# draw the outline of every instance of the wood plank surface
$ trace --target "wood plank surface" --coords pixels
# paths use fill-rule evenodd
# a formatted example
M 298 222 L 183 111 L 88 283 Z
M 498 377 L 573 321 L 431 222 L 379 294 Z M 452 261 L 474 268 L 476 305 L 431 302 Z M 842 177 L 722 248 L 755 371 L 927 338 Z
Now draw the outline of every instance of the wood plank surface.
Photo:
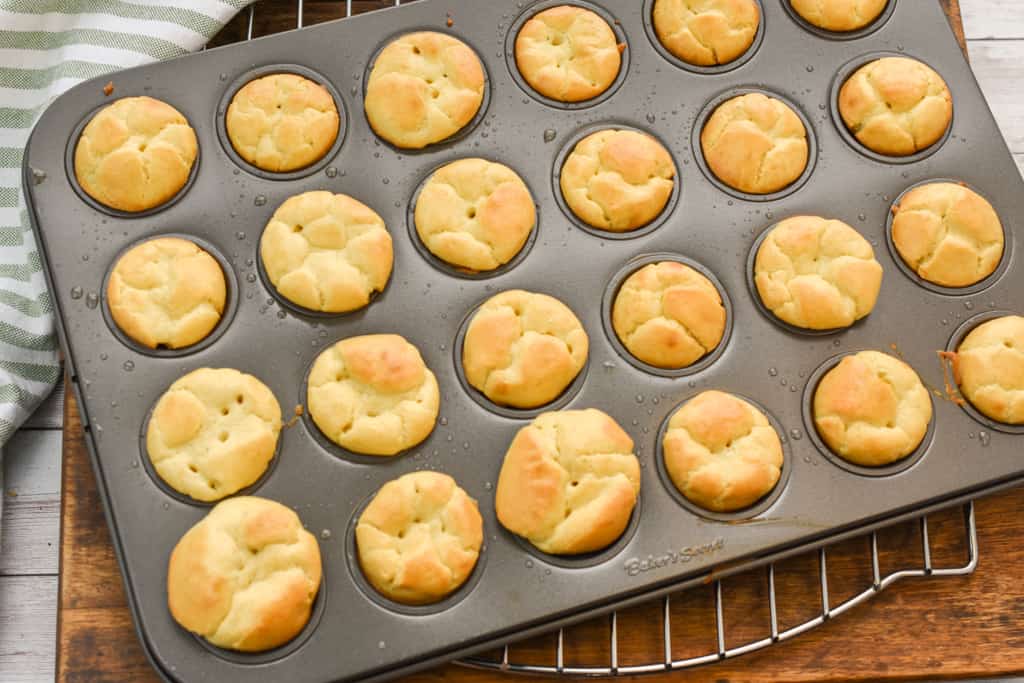
M 975 575 L 950 579 L 913 581 L 897 586 L 830 624 L 764 652 L 673 675 L 658 675 L 645 680 L 728 681 L 897 680 L 1009 675 L 1024 672 L 1024 625 L 1016 617 L 1024 607 L 1024 553 L 1019 542 L 1024 504 L 1024 491 L 1013 491 L 978 502 L 981 563 Z M 136 640 L 85 445 L 74 398 L 69 394 L 65 404 L 62 516 L 57 636 L 57 681 L 99 683 L 157 681 Z M 710 589 L 697 589 L 673 598 L 672 620 L 675 657 L 703 654 L 714 649 L 714 620 Z M 765 634 L 767 622 L 764 577 L 750 574 L 726 582 L 725 622 L 733 645 Z M 784 628 L 812 615 L 817 606 L 817 572 L 813 557 L 795 560 L 779 568 L 780 619 Z M 660 612 L 657 607 L 632 610 L 621 615 L 618 628 L 622 664 L 660 660 Z M 870 580 L 870 566 L 865 563 L 866 546 L 861 538 L 829 552 L 832 604 L 864 587 Z M 599 663 L 606 657 L 607 620 L 600 620 L 566 632 L 566 664 Z M 912 523 L 889 530 L 882 537 L 883 571 L 920 564 L 920 531 Z M 960 512 L 956 510 L 930 517 L 933 546 L 944 549 L 933 558 L 938 566 L 959 564 L 964 559 Z M 257 12 L 253 34 L 262 35 L 295 23 L 295 2 L 264 2 Z M 494 674 L 449 665 L 405 679 L 413 683 L 493 681 Z M 553 664 L 553 639 L 541 638 L 512 648 L 515 660 Z M 341 16 L 345 3 L 307 1 L 306 24 Z M 218 38 L 223 43 L 244 38 L 248 24 L 245 12 Z M 4 596 L 24 587 L 7 585 L 0 578 L 0 615 Z M 953 25 L 959 27 L 957 0 L 947 1 Z M 354 0 L 358 10 L 381 2 Z

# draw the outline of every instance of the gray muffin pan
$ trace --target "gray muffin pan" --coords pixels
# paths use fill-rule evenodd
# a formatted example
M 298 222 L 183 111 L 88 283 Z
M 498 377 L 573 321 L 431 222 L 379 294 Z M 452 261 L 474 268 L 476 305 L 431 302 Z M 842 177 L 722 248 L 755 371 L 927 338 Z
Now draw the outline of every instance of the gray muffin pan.
M 651 42 L 648 1 L 587 0 L 613 18 L 626 41 L 626 72 L 609 95 L 588 106 L 560 107 L 528 93 L 514 71 L 509 30 L 535 4 L 502 0 L 426 0 L 409 5 L 128 70 L 77 86 L 45 111 L 24 155 L 27 197 L 60 320 L 60 333 L 140 638 L 160 675 L 174 681 L 319 682 L 392 677 L 669 591 L 727 564 L 731 571 L 1019 481 L 1024 470 L 1021 429 L 999 429 L 933 392 L 935 422 L 921 451 L 906 465 L 875 473 L 842 466 L 822 451 L 804 412 L 817 370 L 840 355 L 868 348 L 899 353 L 933 390 L 944 386 L 937 351 L 977 314 L 1024 310 L 1024 268 L 1015 258 L 1024 191 L 1019 175 L 937 1 L 898 0 L 879 24 L 855 39 L 826 38 L 795 21 L 781 0 L 763 0 L 764 36 L 740 67 L 706 71 L 683 69 Z M 258 655 L 230 654 L 205 645 L 174 622 L 166 606 L 167 556 L 182 534 L 208 512 L 159 486 L 145 465 L 140 435 L 154 402 L 175 379 L 198 367 L 233 367 L 260 377 L 274 392 L 288 416 L 303 399 L 304 376 L 319 351 L 345 336 L 383 332 L 399 333 L 417 345 L 440 382 L 442 402 L 437 428 L 423 445 L 394 459 L 357 458 L 323 442 L 308 419 L 284 430 L 272 471 L 250 492 L 292 506 L 321 543 L 324 579 L 312 621 L 300 637 L 278 650 Z M 494 513 L 494 489 L 505 450 L 525 416 L 491 408 L 457 377 L 459 334 L 467 315 L 488 296 L 513 287 L 548 293 L 566 302 L 582 321 L 592 341 L 588 365 L 560 407 L 596 407 L 610 413 L 633 437 L 643 469 L 640 503 L 628 532 L 611 549 L 583 558 L 549 558 L 500 528 Z M 418 468 L 448 472 L 480 503 L 487 543 L 472 581 L 444 603 L 427 609 L 405 609 L 371 593 L 353 558 L 352 523 L 360 508 L 383 483 Z M 271 214 L 288 196 L 317 188 L 348 193 L 383 216 L 395 243 L 395 269 L 387 289 L 365 310 L 346 316 L 306 315 L 282 303 L 260 275 L 257 241 Z M 775 221 L 802 212 L 843 219 L 869 238 L 886 273 L 875 313 L 850 329 L 826 335 L 797 333 L 771 321 L 755 304 L 748 283 L 748 256 L 755 239 Z M 778 491 L 752 509 L 724 520 L 682 504 L 660 473 L 658 431 L 680 403 L 709 387 L 735 392 L 765 407 L 786 441 L 786 470 Z M 524 178 L 538 204 L 537 236 L 522 259 L 493 277 L 463 278 L 425 258 L 410 234 L 408 204 L 427 174 L 444 162 L 477 155 L 508 164 Z M 230 271 L 229 313 L 213 341 L 179 353 L 150 353 L 125 342 L 104 316 L 103 283 L 118 253 L 142 239 L 173 233 L 200 238 Z M 418 152 L 398 151 L 372 134 L 361 99 L 370 58 L 391 38 L 414 29 L 446 30 L 475 48 L 488 70 L 487 110 L 456 140 Z M 99 107 L 119 97 L 145 94 L 167 101 L 189 117 L 202 151 L 193 182 L 173 202 L 142 217 L 111 212 L 82 199 L 68 163 L 81 126 Z M 673 254 L 712 272 L 731 303 L 731 331 L 720 355 L 689 373 L 652 373 L 623 356 L 603 322 L 608 286 L 632 260 L 652 254 Z M 627 126 L 649 131 L 668 147 L 678 166 L 678 193 L 656 227 L 622 239 L 581 229 L 559 205 L 556 161 L 579 132 L 596 126 Z M 991 200 L 1006 226 L 1007 252 L 999 275 L 966 295 L 926 288 L 898 267 L 885 241 L 891 203 L 908 187 L 933 178 L 958 178 Z M 226 95 L 248 74 L 295 66 L 329 80 L 345 119 L 344 137 L 318 170 L 277 177 L 240 164 L 219 133 Z M 955 98 L 955 119 L 947 139 L 910 163 L 889 163 L 866 154 L 838 128 L 832 110 L 836 74 L 868 55 L 896 52 L 923 59 L 945 77 Z M 810 124 L 816 151 L 809 176 L 793 191 L 764 202 L 726 192 L 707 176 L 693 143 L 696 125 L 709 103 L 727 93 L 752 89 L 775 93 L 793 103 Z

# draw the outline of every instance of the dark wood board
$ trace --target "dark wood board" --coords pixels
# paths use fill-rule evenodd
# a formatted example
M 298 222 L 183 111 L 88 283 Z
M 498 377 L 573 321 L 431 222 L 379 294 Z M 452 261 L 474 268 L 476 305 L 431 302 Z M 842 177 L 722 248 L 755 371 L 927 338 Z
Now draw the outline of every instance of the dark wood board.
M 1024 669 L 1024 573 L 1024 490 L 1014 490 L 977 502 L 981 562 L 975 574 L 965 577 L 900 582 L 868 603 L 798 638 L 758 653 L 688 671 L 646 677 L 650 681 L 888 681 L 1024 674 Z M 95 482 L 74 397 L 69 392 L 65 406 L 62 515 L 56 677 L 59 682 L 157 682 L 137 640 Z M 695 589 L 673 599 L 672 622 L 676 657 L 704 654 L 714 650 L 714 619 L 711 589 Z M 766 635 L 767 611 L 763 576 L 747 574 L 725 582 L 726 618 L 731 646 Z M 813 557 L 779 566 L 780 619 L 784 627 L 811 616 L 817 608 L 817 572 Z M 662 657 L 658 606 L 621 613 L 618 627 L 621 664 L 657 661 Z M 834 604 L 871 581 L 864 540 L 844 544 L 829 553 L 830 590 Z M 959 509 L 929 517 L 937 566 L 962 564 L 964 553 Z M 566 631 L 566 664 L 600 663 L 606 655 L 607 622 L 602 620 Z M 906 523 L 880 535 L 884 571 L 920 563 L 920 537 L 916 525 Z M 296 25 L 296 2 L 267 0 L 259 4 L 253 34 L 262 35 Z M 405 679 L 417 683 L 445 681 L 467 683 L 495 679 L 495 674 L 449 665 Z M 541 638 L 513 647 L 512 657 L 519 661 L 553 664 L 554 638 Z M 344 14 L 344 2 L 306 0 L 306 25 L 338 17 Z M 243 12 L 214 42 L 222 44 L 245 38 L 248 14 Z M 963 37 L 957 0 L 941 0 L 962 43 Z M 384 0 L 354 0 L 357 11 L 391 3 Z

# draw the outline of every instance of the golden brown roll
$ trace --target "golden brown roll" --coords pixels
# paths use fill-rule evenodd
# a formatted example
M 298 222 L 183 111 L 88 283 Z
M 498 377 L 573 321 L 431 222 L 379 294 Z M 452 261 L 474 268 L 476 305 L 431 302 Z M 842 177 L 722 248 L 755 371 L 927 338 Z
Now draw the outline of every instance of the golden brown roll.
M 312 191 L 291 197 L 276 210 L 263 232 L 260 243 L 260 256 L 269 280 L 284 298 L 307 309 L 330 313 L 345 313 L 367 306 L 373 295 L 383 290 L 389 280 L 393 264 L 392 239 L 379 215 L 367 206 L 349 196 L 325 191 Z
M 368 455 L 391 456 L 419 444 L 432 432 L 439 410 L 440 395 L 436 378 L 425 364 L 418 349 L 399 335 L 379 334 L 353 337 L 343 340 L 324 350 L 314 362 L 308 379 L 307 400 L 310 417 L 327 438 L 340 446 L 353 452 Z
M 839 111 L 846 126 L 863 145 L 880 154 L 891 156 L 907 156 L 928 148 L 942 138 L 951 124 L 953 113 L 952 96 L 943 78 L 929 66 L 915 59 L 903 57 L 886 57 L 870 62 L 859 69 L 842 85 L 838 101 Z
M 989 202 L 967 187 L 952 183 L 930 183 L 913 189 L 903 196 L 893 212 L 892 231 L 893 243 L 905 263 L 923 279 L 945 287 L 966 287 L 982 281 L 996 270 L 1004 253 L 1004 232 L 999 217 Z
M 442 33 L 424 31 L 403 35 L 384 48 L 375 61 L 368 81 L 364 105 L 369 124 L 379 136 L 397 147 L 419 149 L 451 137 L 472 121 L 483 101 L 485 82 L 484 70 L 479 59 L 472 49 L 460 40 Z
M 494 270 L 513 259 L 524 246 L 536 222 L 536 211 L 533 198 L 522 179 L 508 167 L 479 158 L 470 158 L 452 162 L 437 170 L 426 183 L 417 198 L 414 217 L 417 233 L 428 250 L 442 260 L 456 267 L 475 272 Z
M 734 395 L 719 391 L 705 391 L 690 399 L 672 415 L 663 438 L 663 454 L 666 470 L 677 489 L 691 502 L 712 512 L 730 512 L 749 507 L 770 492 L 780 479 L 784 458 L 779 435 L 763 413 L 750 403 Z
M 207 252 L 191 241 L 179 238 L 168 237 L 149 240 L 130 249 L 119 258 L 108 280 L 106 293 L 109 310 L 116 325 L 130 338 L 148 348 L 163 346 L 172 349 L 187 347 L 204 339 L 218 324 L 224 310 L 227 293 L 225 276 L 218 262 Z
M 571 211 L 581 220 L 593 227 L 614 232 L 626 232 L 645 226 L 660 215 L 672 195 L 676 170 L 672 157 L 664 147 L 651 136 L 636 131 L 607 129 L 590 135 L 579 142 L 566 160 L 560 174 L 560 185 L 563 196 Z
M 522 409 L 536 408 L 551 402 L 563 393 L 581 371 L 587 360 L 589 341 L 580 321 L 568 307 L 551 296 L 519 290 L 509 290 L 491 297 L 476 311 L 466 331 L 462 354 L 462 363 L 467 382 L 496 404 Z
M 823 330 L 847 327 L 872 312 L 878 297 L 883 279 L 883 269 L 875 258 L 873 248 L 867 240 L 846 223 L 814 216 L 797 216 L 780 222 L 765 238 L 758 249 L 754 269 L 756 287 L 764 305 L 782 321 L 804 329 Z
M 356 541 L 359 563 L 367 579 L 375 589 L 388 598 L 404 604 L 419 605 L 437 602 L 454 592 L 469 578 L 478 560 L 483 540 L 483 523 L 476 503 L 449 475 L 428 471 L 419 471 L 404 475 L 383 485 L 361 515 L 356 528 Z
M 984 322 L 969 333 L 957 349 L 955 368 L 962 393 L 980 412 L 994 420 L 1013 425 L 1024 424 L 1024 317 L 1013 315 L 998 318 Z
M 219 500 L 255 483 L 265 472 L 275 453 L 281 427 L 281 409 L 271 390 L 256 377 L 231 369 L 200 368 L 185 375 L 174 382 L 158 401 L 149 420 L 146 437 L 147 454 L 158 476 L 172 488 L 199 501 L 210 502 Z
M 287 643 L 300 633 L 309 620 L 312 606 L 320 586 L 322 572 L 320 551 L 315 538 L 304 529 L 296 513 L 279 503 L 258 497 L 238 497 L 221 502 L 181 538 L 170 556 L 167 581 L 168 603 L 172 616 L 183 627 L 218 647 L 247 652 L 266 651 Z
M 517 433 L 505 455 L 496 490 L 495 505 L 499 522 L 509 531 L 525 538 L 544 553 L 572 555 L 598 551 L 614 543 L 627 527 L 640 490 L 640 465 L 633 451 L 633 441 L 611 417 L 597 409 L 545 412 Z
M 616 335 L 630 353 L 641 361 L 660 368 L 677 369 L 691 365 L 715 349 L 722 340 L 726 324 L 726 311 L 717 288 L 708 278 L 687 265 L 673 261 L 647 264 L 629 276 L 623 283 L 616 295 L 612 308 L 612 325 Z
M 890 0 L 789 0 L 792 7 L 805 21 L 817 27 L 833 32 L 848 32 L 861 29 L 875 21 L 885 9 Z
M 339 132 L 340 117 L 332 95 L 325 87 L 297 74 L 279 73 L 254 79 L 241 88 L 234 96 L 228 108 L 225 121 L 227 134 L 233 147 L 244 160 L 263 170 L 274 172 L 289 172 L 307 167 L 322 158 L 332 147 Z
M 174 197 L 186 185 L 198 153 L 196 134 L 183 115 L 169 104 L 146 96 L 122 98 L 100 110 L 84 128 L 76 145 L 74 161 L 75 176 L 82 189 L 95 200 L 109 207 L 128 212 L 140 212 L 157 207 Z
M 817 431 L 830 449 L 845 460 L 861 466 L 884 466 L 910 455 L 920 444 L 926 434 L 932 415 L 932 404 L 928 393 L 915 371 L 903 361 L 887 354 L 875 351 L 863 351 L 848 356 L 823 376 L 814 394 L 813 411 Z
M 617 78 L 621 65 L 621 54 L 615 33 L 604 19 L 589 9 L 572 5 L 561 5 L 544 10 L 531 17 L 522 27 L 515 42 L 515 56 L 518 69 L 528 84 L 545 97 L 566 102 L 578 102 L 594 98 L 607 90 Z
M 760 10 L 756 0 L 655 0 L 653 11 L 653 25 L 659 40 L 665 48 L 675 56 L 687 63 L 699 66 L 712 66 L 730 63 L 743 55 L 752 45 L 760 25 Z
M 797 114 L 784 102 L 759 93 L 750 93 L 735 97 L 719 105 L 707 121 L 701 133 L 702 152 L 709 168 L 720 181 L 735 189 L 752 194 L 769 194 L 782 190 L 797 180 L 804 172 L 808 163 L 809 151 L 805 126 Z

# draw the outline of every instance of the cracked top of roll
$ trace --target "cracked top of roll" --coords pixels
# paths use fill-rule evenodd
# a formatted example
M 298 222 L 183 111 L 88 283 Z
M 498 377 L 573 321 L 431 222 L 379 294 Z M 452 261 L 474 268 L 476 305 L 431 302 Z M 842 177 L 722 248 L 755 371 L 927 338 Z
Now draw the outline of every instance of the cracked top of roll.
M 701 134 L 702 151 L 708 166 L 717 178 L 734 189 L 753 194 L 769 194 L 782 190 L 797 180 L 807 167 L 809 152 L 806 129 L 799 116 L 784 102 L 760 93 L 750 93 L 730 99 L 718 106 L 705 125 Z
M 307 398 L 310 417 L 327 438 L 349 451 L 365 455 L 390 456 L 417 445 L 429 436 L 435 425 L 440 403 L 439 389 L 435 376 L 425 364 L 418 349 L 401 336 L 392 334 L 378 334 L 347 338 L 324 350 L 314 362 L 308 379 Z
M 183 115 L 168 103 L 145 96 L 122 98 L 100 110 L 84 128 L 76 145 L 74 161 L 75 176 L 82 189 L 95 200 L 111 208 L 128 212 L 140 212 L 157 207 L 174 197 L 186 185 L 198 153 L 196 134 Z
M 672 157 L 662 144 L 648 134 L 630 130 L 605 129 L 592 134 L 580 141 L 566 159 L 560 174 L 560 185 L 563 196 L 571 211 L 581 220 L 592 227 L 613 232 L 626 232 L 643 227 L 659 216 L 665 208 L 673 192 L 676 170 Z
M 757 34 L 761 18 L 759 6 L 755 0 L 656 0 L 653 10 L 653 22 L 656 34 L 663 46 L 679 59 L 697 66 L 713 66 L 731 63 L 742 56 L 751 46 Z
M 226 131 L 233 147 L 243 159 L 261 169 L 273 172 L 288 172 L 306 167 L 321 159 L 333 145 L 339 132 L 340 117 L 335 103 L 329 91 L 323 86 L 297 74 L 279 73 L 257 78 L 244 85 L 233 97 L 226 114 Z

